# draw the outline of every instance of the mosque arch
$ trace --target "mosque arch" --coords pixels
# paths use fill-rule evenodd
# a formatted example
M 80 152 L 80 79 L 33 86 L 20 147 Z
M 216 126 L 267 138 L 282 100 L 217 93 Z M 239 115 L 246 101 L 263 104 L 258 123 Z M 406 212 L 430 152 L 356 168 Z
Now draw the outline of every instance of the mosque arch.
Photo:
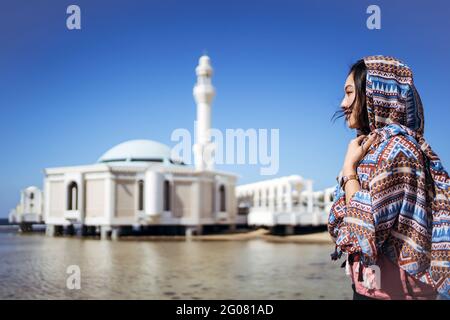
M 143 180 L 139 180 L 138 183 L 138 209 L 139 211 L 143 211 L 144 209 L 144 182 Z
M 73 182 L 70 182 L 67 188 L 67 210 L 78 210 L 78 186 L 76 182 L 72 181 Z
M 226 210 L 226 192 L 224 184 L 219 187 L 219 192 L 220 206 L 220 210 L 221 212 L 225 212 Z
M 171 209 L 171 189 L 170 182 L 169 180 L 165 180 L 164 183 L 164 211 L 170 211 Z

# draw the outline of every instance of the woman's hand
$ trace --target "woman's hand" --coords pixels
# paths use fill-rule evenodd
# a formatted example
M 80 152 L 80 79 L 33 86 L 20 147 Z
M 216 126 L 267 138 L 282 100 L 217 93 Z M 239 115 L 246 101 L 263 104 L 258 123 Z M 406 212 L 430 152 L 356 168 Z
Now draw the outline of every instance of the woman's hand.
M 363 145 L 362 143 L 363 139 L 367 137 L 366 135 L 362 135 L 350 141 L 345 158 L 343 168 L 343 175 L 355 174 L 357 165 L 361 159 L 365 156 L 369 148 L 376 139 L 378 137 L 373 131 Z

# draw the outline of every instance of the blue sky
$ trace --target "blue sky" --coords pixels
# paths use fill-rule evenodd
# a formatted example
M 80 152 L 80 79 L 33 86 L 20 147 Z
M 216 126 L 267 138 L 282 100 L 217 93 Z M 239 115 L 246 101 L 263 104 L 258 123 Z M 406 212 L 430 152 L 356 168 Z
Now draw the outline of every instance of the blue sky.
M 289 1 L 285 0 L 231 1 L 195 1 L 191 0 L 139 1 L 62 0 L 46 1 L 0 0 L 0 128 L 2 152 L 0 171 L 0 217 L 6 216 L 19 199 L 19 190 L 29 185 L 42 186 L 44 168 L 50 167 L 93 163 L 110 147 L 129 139 L 152 139 L 171 145 L 170 136 L 176 127 L 192 130 L 196 112 L 191 90 L 196 80 L 194 70 L 200 55 L 206 50 L 211 57 L 215 73 L 213 80 L 217 93 L 213 108 L 213 127 L 223 130 L 230 128 L 280 128 L 280 169 L 277 176 L 299 174 L 315 181 L 315 188 L 323 188 L 333 185 L 335 177 L 341 166 L 348 142 L 356 134 L 346 127 L 342 119 L 333 124 L 330 120 L 342 97 L 342 88 L 349 65 L 365 55 L 381 54 L 398 56 L 412 67 L 425 110 L 425 136 L 447 168 L 450 164 L 450 150 L 447 139 L 450 116 L 449 98 L 450 46 L 448 35 L 450 28 L 450 6 L 447 1 Z M 268 178 L 259 174 L 260 167 L 256 165 L 223 165 L 219 169 L 234 171 L 241 176 L 240 184 Z M 71 4 L 80 5 L 82 13 L 82 30 L 70 31 L 66 28 L 66 7 Z M 366 29 L 366 9 L 372 3 L 381 7 L 381 30 Z

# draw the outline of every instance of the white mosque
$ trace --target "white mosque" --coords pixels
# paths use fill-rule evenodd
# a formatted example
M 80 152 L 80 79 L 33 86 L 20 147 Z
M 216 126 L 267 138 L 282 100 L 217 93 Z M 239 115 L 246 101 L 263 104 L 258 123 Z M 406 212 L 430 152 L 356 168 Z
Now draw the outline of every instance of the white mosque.
M 67 167 L 49 168 L 45 169 L 43 207 L 43 213 L 48 235 L 54 235 L 61 232 L 63 228 L 81 226 L 85 231 L 94 228 L 104 237 L 120 235 L 126 227 L 159 226 L 183 226 L 186 232 L 202 233 L 204 226 L 226 225 L 232 228 L 238 223 L 235 190 L 237 175 L 214 170 L 213 162 L 202 158 L 203 151 L 212 145 L 208 134 L 211 124 L 211 105 L 215 92 L 211 79 L 213 72 L 208 56 L 202 56 L 196 69 L 197 79 L 193 92 L 197 105 L 197 140 L 194 146 L 195 167 L 187 166 L 171 159 L 171 149 L 167 146 L 151 140 L 133 140 L 124 142 L 113 147 L 102 155 L 95 164 Z M 11 215 L 11 221 L 19 221 L 22 211 L 17 211 Z
M 172 158 L 170 148 L 158 142 L 149 140 L 133 140 L 120 143 L 104 153 L 95 164 L 67 167 L 45 168 L 44 187 L 43 193 L 36 187 L 30 187 L 22 191 L 20 203 L 10 214 L 10 221 L 26 226 L 32 223 L 45 222 L 47 235 L 53 236 L 69 230 L 83 234 L 100 233 L 101 238 L 116 237 L 131 229 L 141 229 L 161 228 L 187 234 L 202 234 L 208 227 L 233 229 L 238 225 L 272 226 L 318 225 L 326 224 L 324 213 L 332 202 L 332 188 L 322 191 L 313 192 L 312 181 L 298 176 L 284 177 L 236 187 L 237 175 L 215 170 L 211 157 L 214 146 L 209 133 L 211 126 L 211 107 L 215 92 L 211 81 L 213 70 L 208 56 L 202 55 L 196 68 L 197 82 L 194 87 L 193 93 L 197 106 L 196 140 L 193 148 L 195 163 L 194 168 Z

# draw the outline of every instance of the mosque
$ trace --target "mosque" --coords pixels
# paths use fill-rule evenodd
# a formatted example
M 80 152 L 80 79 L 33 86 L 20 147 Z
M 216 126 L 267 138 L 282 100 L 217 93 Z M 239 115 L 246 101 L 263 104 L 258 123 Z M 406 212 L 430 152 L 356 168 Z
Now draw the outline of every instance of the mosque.
M 44 170 L 44 191 L 34 186 L 22 190 L 20 204 L 10 212 L 9 222 L 21 224 L 25 230 L 33 223 L 45 222 L 47 235 L 54 236 L 65 232 L 85 234 L 100 234 L 102 238 L 117 237 L 131 230 L 164 230 L 172 234 L 201 234 L 208 229 L 234 229 L 240 225 L 270 226 L 321 225 L 326 224 L 326 211 L 332 200 L 332 189 L 313 192 L 312 181 L 298 176 L 284 177 L 236 187 L 237 174 L 215 170 L 211 151 L 215 149 L 209 131 L 211 127 L 211 109 L 215 91 L 212 81 L 213 70 L 209 56 L 202 55 L 196 68 L 197 81 L 192 92 L 197 106 L 196 139 L 193 147 L 195 166 L 191 167 L 173 158 L 169 146 L 150 140 L 132 140 L 121 143 L 106 151 L 94 164 L 66 167 L 48 168 Z
M 168 227 L 181 226 L 185 232 L 201 234 L 206 226 L 225 226 L 234 228 L 238 222 L 235 189 L 237 175 L 214 170 L 213 163 L 202 157 L 203 151 L 212 145 L 208 133 L 211 123 L 211 105 L 215 92 L 211 79 L 213 72 L 209 57 L 204 55 L 200 59 L 196 69 L 197 79 L 193 92 L 197 106 L 197 140 L 194 146 L 195 167 L 191 167 L 171 158 L 171 148 L 158 142 L 149 140 L 133 140 L 120 143 L 104 153 L 94 164 L 69 167 L 45 168 L 43 207 L 42 217 L 46 225 L 46 233 L 51 236 L 61 233 L 63 229 L 81 227 L 84 233 L 94 228 L 104 237 L 120 235 L 126 228 L 151 226 Z M 16 208 L 16 212 L 11 214 L 11 220 L 19 220 L 21 209 Z M 24 202 L 30 202 L 31 198 L 24 195 Z

